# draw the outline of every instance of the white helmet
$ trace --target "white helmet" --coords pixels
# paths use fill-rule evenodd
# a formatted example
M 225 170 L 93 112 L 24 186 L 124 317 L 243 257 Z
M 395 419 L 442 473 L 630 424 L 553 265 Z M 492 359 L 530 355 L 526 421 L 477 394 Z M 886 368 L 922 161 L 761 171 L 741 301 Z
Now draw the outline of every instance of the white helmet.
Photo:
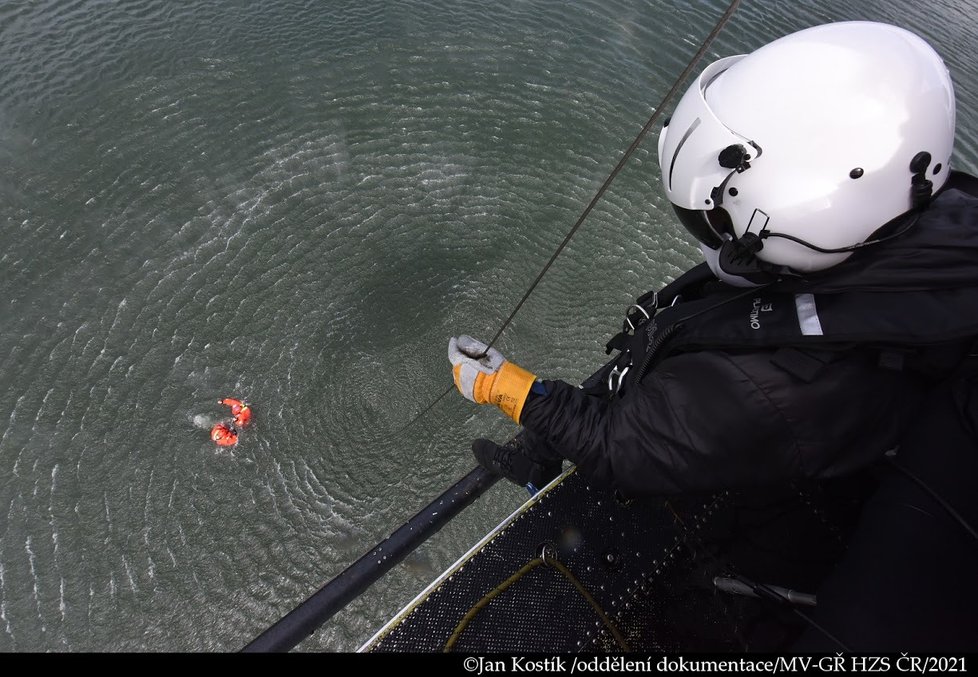
M 718 250 L 725 240 L 737 241 L 752 233 L 756 259 L 804 273 L 837 265 L 885 223 L 923 204 L 948 179 L 955 124 L 955 102 L 951 78 L 941 58 L 923 39 L 899 27 L 871 22 L 842 22 L 813 27 L 781 38 L 747 55 L 724 58 L 708 66 L 686 92 L 658 138 L 659 162 L 666 194 L 686 227 L 706 246 Z

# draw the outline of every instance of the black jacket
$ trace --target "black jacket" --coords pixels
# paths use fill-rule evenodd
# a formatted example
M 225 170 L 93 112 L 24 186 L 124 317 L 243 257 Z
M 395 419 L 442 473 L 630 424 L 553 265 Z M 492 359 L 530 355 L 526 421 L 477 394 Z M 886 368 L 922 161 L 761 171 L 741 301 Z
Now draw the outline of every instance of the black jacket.
M 937 377 L 917 368 L 894 368 L 877 346 L 851 342 L 819 354 L 820 367 L 808 377 L 779 365 L 780 346 L 739 345 L 691 346 L 679 340 L 663 345 L 651 370 L 613 398 L 558 381 L 546 381 L 548 395 L 530 395 L 520 421 L 531 436 L 574 464 L 595 484 L 616 488 L 626 495 L 687 493 L 779 483 L 792 479 L 833 477 L 865 466 L 896 445 Z M 907 299 L 908 332 L 919 335 L 909 343 L 921 344 L 919 334 L 948 318 L 960 319 L 962 307 L 972 309 L 958 326 L 978 326 L 978 191 L 972 190 L 973 178 L 959 175 L 951 179 L 908 233 L 853 254 L 848 260 L 824 273 L 777 283 L 764 291 L 776 294 L 814 293 L 844 301 L 859 296 L 857 308 L 868 314 L 874 313 L 874 298 L 885 299 L 892 308 L 895 293 Z M 698 300 L 734 295 L 731 287 L 715 282 L 700 287 Z M 943 300 L 960 292 L 972 296 L 974 304 L 956 303 L 942 309 Z M 914 314 L 921 292 L 931 301 L 926 318 Z M 709 322 L 709 311 L 698 320 Z M 888 344 L 901 344 L 891 336 Z

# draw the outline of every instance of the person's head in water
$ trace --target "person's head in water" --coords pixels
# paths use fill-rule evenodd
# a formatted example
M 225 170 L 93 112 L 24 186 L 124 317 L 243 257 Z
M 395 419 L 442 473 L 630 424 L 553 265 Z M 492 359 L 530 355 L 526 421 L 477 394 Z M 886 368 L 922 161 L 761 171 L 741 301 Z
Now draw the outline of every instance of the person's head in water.
M 708 66 L 686 92 L 659 136 L 658 151 L 663 187 L 681 222 L 698 241 L 715 274 L 766 282 L 784 273 L 802 275 L 834 266 L 849 257 L 853 251 L 910 225 L 893 221 L 924 205 L 947 180 L 955 130 L 955 100 L 951 78 L 940 56 L 920 36 L 891 25 L 869 22 L 843 22 L 814 27 L 782 37 L 747 55 L 727 57 Z

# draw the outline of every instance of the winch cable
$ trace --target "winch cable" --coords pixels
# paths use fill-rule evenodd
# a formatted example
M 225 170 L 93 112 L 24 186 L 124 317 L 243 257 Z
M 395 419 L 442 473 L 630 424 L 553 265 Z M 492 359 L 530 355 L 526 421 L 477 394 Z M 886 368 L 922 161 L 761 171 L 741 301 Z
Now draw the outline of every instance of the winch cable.
M 677 78 L 643 127 L 624 153 L 617 164 L 596 192 L 583 211 L 519 301 L 488 343 L 490 349 L 504 332 L 582 225 L 593 209 L 661 116 L 662 112 L 675 96 L 716 38 L 738 8 L 741 0 L 733 0 L 701 44 L 697 51 Z M 455 387 L 453 383 L 443 392 L 396 432 L 399 433 L 409 427 L 428 412 Z
M 895 457 L 888 454 L 885 457 L 889 464 L 914 483 L 922 490 L 937 502 L 949 515 L 956 522 L 972 537 L 978 540 L 978 532 L 959 511 L 956 510 L 953 505 L 922 479 L 903 465 L 896 461 Z

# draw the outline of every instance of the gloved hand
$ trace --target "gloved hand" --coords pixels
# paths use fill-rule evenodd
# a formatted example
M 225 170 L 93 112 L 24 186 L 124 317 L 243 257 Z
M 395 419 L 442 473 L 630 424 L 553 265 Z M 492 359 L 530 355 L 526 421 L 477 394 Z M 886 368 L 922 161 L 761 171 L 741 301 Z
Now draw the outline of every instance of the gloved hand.
M 523 406 L 536 377 L 531 373 L 506 360 L 499 351 L 467 335 L 450 338 L 448 356 L 453 366 L 453 375 L 456 386 L 463 396 L 478 404 L 494 404 L 518 424 Z

